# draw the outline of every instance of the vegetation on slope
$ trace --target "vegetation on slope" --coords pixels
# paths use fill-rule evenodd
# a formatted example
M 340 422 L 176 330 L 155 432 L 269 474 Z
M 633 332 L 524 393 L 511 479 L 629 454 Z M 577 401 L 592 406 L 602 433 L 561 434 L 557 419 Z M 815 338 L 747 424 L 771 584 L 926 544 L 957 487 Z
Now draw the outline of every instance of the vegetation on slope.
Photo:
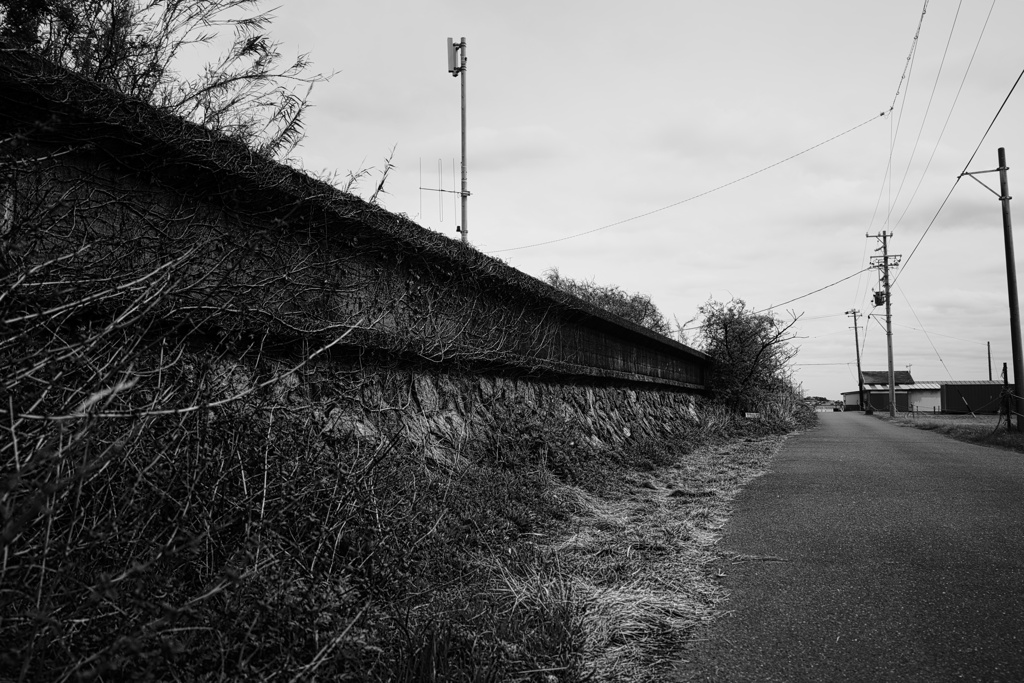
M 1024 453 L 1024 433 L 1008 429 L 1004 415 L 984 415 L 926 414 L 918 415 L 909 413 L 896 418 L 895 422 L 898 424 L 936 432 L 961 441 L 1000 448 Z M 876 412 L 874 416 L 878 419 L 889 419 L 888 415 Z
M 82 139 L 51 155 L 25 142 L 52 123 L 33 120 L 3 141 L 0 240 L 0 434 L 0 672 L 20 680 L 562 680 L 657 676 L 657 659 L 706 614 L 715 597 L 702 567 L 725 503 L 736 487 L 761 467 L 778 434 L 792 428 L 796 405 L 784 403 L 749 424 L 707 403 L 668 440 L 639 440 L 619 449 L 592 444 L 572 421 L 511 402 L 485 435 L 463 444 L 451 462 L 432 459 L 402 435 L 401 426 L 364 436 L 341 423 L 352 410 L 400 411 L 371 398 L 399 372 L 326 361 L 329 349 L 356 325 L 336 322 L 309 271 L 338 262 L 321 261 L 314 238 L 300 244 L 312 260 L 285 262 L 291 252 L 275 248 L 287 229 L 220 234 L 188 198 L 139 189 L 154 171 L 125 176 L 34 175 L 31 167 L 82 152 Z M 90 34 L 115 36 L 113 15 L 97 13 L 100 26 L 66 34 L 79 55 Z M 149 118 L 100 94 L 90 102 L 110 118 Z M 193 179 L 211 161 L 198 152 L 182 175 Z M 410 243 L 441 243 L 399 222 Z M 499 267 L 478 254 L 463 257 L 478 271 Z M 289 301 L 285 283 L 299 283 L 307 299 Z M 42 25 L 29 16 L 19 34 L 36 35 Z M 277 167 L 254 164 L 254 175 Z M 33 3 L 43 9 L 75 3 Z M 239 187 L 225 182 L 231 202 Z M 374 211 L 377 223 L 395 219 Z
M 328 414 L 365 376 L 342 372 L 328 379 L 340 392 L 312 392 L 273 362 L 185 348 L 139 351 L 128 331 L 116 344 L 87 346 L 88 362 L 52 362 L 33 378 L 4 375 L 11 392 L 3 462 L 0 668 L 28 680 L 110 679 L 212 680 L 582 680 L 592 673 L 652 670 L 644 658 L 682 639 L 713 603 L 713 590 L 700 582 L 711 533 L 732 490 L 765 462 L 760 450 L 721 445 L 739 426 L 711 406 L 681 441 L 592 449 L 570 423 L 515 403 L 482 441 L 466 444 L 456 465 L 429 460 L 393 434 L 372 443 L 334 434 Z M 130 357 L 136 382 L 110 382 L 65 417 L 48 409 L 60 387 L 87 383 L 89 368 L 109 368 Z M 757 423 L 768 434 L 792 427 L 784 417 L 774 424 Z M 40 394 L 34 382 L 44 375 L 54 379 Z

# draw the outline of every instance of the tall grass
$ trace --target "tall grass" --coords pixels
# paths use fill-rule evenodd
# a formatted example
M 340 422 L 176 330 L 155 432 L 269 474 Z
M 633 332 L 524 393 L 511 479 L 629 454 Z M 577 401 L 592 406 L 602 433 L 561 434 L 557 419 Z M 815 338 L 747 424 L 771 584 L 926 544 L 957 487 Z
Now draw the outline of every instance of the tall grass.
M 1003 416 L 988 415 L 975 417 L 964 415 L 945 415 L 927 414 L 922 416 L 908 415 L 897 418 L 896 422 L 903 425 L 936 432 L 961 441 L 1000 448 L 1024 453 L 1024 433 L 1009 429 Z
M 644 661 L 654 643 L 676 643 L 707 609 L 685 601 L 704 592 L 699 545 L 708 543 L 731 489 L 758 465 L 716 448 L 725 439 L 755 438 L 789 428 L 786 415 L 747 423 L 706 404 L 695 421 L 685 414 L 662 437 L 631 438 L 612 448 L 591 437 L 579 416 L 541 411 L 523 399 L 496 403 L 486 427 L 451 434 L 449 458 L 428 453 L 409 430 L 414 410 L 411 371 L 327 358 L 356 323 L 335 324 L 310 284 L 308 308 L 287 308 L 283 283 L 314 270 L 304 263 L 260 266 L 270 284 L 218 281 L 209 262 L 228 259 L 183 204 L 176 220 L 136 229 L 128 196 L 115 212 L 87 183 L 77 188 L 98 202 L 87 240 L 76 233 L 85 211 L 72 202 L 60 210 L 57 188 L 42 183 L 31 222 L 17 226 L 23 236 L 2 243 L 0 286 L 0 673 L 16 681 L 155 680 L 576 681 L 644 668 L 607 664 L 609 653 L 621 653 L 616 661 Z M 251 258 L 250 244 L 238 243 L 229 257 Z M 154 242 L 150 237 L 170 225 L 183 231 Z
M 687 589 L 683 579 L 666 593 L 653 577 L 641 579 L 613 571 L 599 581 L 580 568 L 578 549 L 550 545 L 574 525 L 589 525 L 599 508 L 610 509 L 631 476 L 692 464 L 694 448 L 726 431 L 722 413 L 710 408 L 685 441 L 643 442 L 617 449 L 594 449 L 575 426 L 523 403 L 509 403 L 488 432 L 466 442 L 454 466 L 426 458 L 397 431 L 369 440 L 340 429 L 337 409 L 367 377 L 316 367 L 325 383 L 315 400 L 279 360 L 179 348 L 172 364 L 160 344 L 131 347 L 131 377 L 70 407 L 24 391 L 9 395 L 3 449 L 0 668 L 21 680 L 131 679 L 136 680 L 338 679 L 428 681 L 585 680 L 603 652 L 694 622 L 693 612 L 674 603 Z M 632 540 L 614 553 L 681 552 L 713 516 L 697 507 L 683 521 L 661 518 L 667 527 L 646 531 L 662 540 Z M 625 541 L 631 522 L 610 512 L 596 525 Z M 52 365 L 54 376 L 73 372 L 64 364 Z

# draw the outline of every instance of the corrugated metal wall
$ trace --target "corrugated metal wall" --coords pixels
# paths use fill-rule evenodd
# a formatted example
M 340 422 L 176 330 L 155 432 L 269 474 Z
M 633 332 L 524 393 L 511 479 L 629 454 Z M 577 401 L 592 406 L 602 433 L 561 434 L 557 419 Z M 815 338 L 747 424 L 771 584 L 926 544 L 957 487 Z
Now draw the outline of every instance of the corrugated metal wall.
M 885 392 L 865 392 L 868 404 L 876 411 L 888 411 L 889 407 L 889 395 L 886 390 Z M 896 392 L 895 396 L 896 408 L 897 412 L 909 412 L 909 401 L 907 392 Z
M 998 413 L 1000 405 L 999 397 L 1002 391 L 1002 384 L 958 384 L 943 384 L 940 389 L 941 397 L 942 411 L 949 413 Z

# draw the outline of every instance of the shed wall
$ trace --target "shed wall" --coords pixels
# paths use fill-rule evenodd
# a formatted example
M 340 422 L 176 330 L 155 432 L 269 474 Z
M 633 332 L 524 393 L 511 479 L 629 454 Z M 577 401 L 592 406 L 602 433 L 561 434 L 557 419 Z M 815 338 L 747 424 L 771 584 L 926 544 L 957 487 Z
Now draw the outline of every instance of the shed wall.
M 940 390 L 911 390 L 909 400 L 911 410 L 921 412 L 939 412 L 942 408 Z
M 880 411 L 888 411 L 889 407 L 889 396 L 888 392 L 866 392 L 869 403 L 873 410 Z M 896 410 L 900 412 L 909 412 L 909 399 L 906 391 L 902 392 L 896 392 L 895 396 L 896 406 Z
M 943 412 L 952 413 L 965 413 L 969 412 L 994 414 L 999 412 L 1002 385 L 997 384 L 944 384 L 941 388 L 941 408 Z

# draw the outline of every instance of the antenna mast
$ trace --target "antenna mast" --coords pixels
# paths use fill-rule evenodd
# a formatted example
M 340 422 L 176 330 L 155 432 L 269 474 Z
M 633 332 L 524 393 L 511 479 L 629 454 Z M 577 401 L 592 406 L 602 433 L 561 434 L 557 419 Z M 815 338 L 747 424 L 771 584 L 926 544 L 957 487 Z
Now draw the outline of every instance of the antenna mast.
M 467 207 L 469 194 L 467 179 L 466 124 L 466 69 L 467 59 L 466 40 L 463 36 L 456 45 L 451 37 L 447 39 L 448 69 L 454 78 L 461 75 L 461 152 L 462 156 L 461 175 L 461 201 L 462 223 L 457 229 L 461 234 L 463 244 L 468 242 L 468 222 Z

